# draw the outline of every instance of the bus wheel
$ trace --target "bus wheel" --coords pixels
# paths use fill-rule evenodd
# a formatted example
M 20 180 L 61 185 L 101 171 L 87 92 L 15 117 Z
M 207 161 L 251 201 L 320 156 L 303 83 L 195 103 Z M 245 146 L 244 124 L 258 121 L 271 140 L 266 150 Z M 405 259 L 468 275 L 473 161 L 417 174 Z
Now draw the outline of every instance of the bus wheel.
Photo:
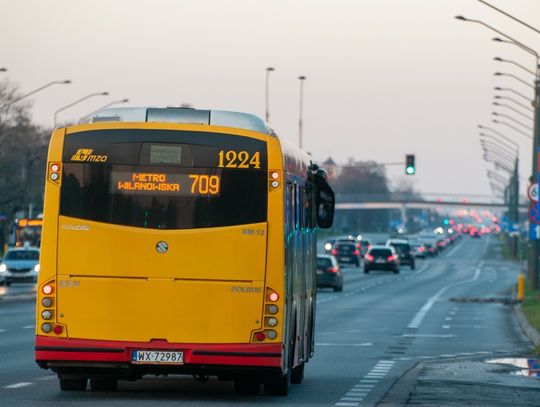
M 60 389 L 63 391 L 83 391 L 86 389 L 87 385 L 87 380 L 86 378 L 78 379 L 80 378 L 75 379 L 71 378 L 61 378 L 59 379 Z
M 118 380 L 113 378 L 114 379 L 90 379 L 90 389 L 93 391 L 113 391 L 117 390 Z
M 266 395 L 279 396 L 287 396 L 289 389 L 289 372 L 287 374 L 271 379 L 264 383 L 264 392 Z
M 304 378 L 304 369 L 305 363 L 301 363 L 300 365 L 292 369 L 291 374 L 290 380 L 292 384 L 301 384 Z
M 248 395 L 256 395 L 259 393 L 261 384 L 259 380 L 254 379 L 250 378 L 238 378 L 234 380 L 234 389 L 237 394 Z

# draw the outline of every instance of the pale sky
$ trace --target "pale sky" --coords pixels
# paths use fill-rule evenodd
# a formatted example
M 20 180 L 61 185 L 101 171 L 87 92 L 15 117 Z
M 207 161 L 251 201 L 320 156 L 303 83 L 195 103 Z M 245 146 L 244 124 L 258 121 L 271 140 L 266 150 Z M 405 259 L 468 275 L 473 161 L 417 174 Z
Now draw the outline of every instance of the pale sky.
M 0 66 L 9 69 L 0 75 L 18 83 L 23 94 L 54 80 L 71 79 L 72 85 L 55 85 L 33 96 L 32 116 L 40 124 L 52 127 L 54 111 L 90 93 L 108 91 L 111 95 L 94 97 L 59 114 L 59 121 L 73 121 L 107 103 L 129 97 L 128 106 L 168 106 L 189 103 L 195 107 L 250 112 L 264 118 L 266 66 L 275 67 L 270 77 L 270 124 L 280 136 L 298 143 L 299 75 L 306 75 L 304 91 L 304 148 L 322 163 L 329 155 L 340 164 L 350 159 L 401 162 L 406 154 L 416 154 L 417 174 L 412 178 L 417 189 L 425 193 L 491 194 L 476 125 L 493 126 L 520 144 L 522 177 L 530 177 L 532 142 L 509 128 L 491 123 L 494 86 L 509 87 L 532 96 L 532 90 L 512 79 L 492 76 L 495 71 L 514 73 L 532 83 L 532 76 L 512 65 L 493 61 L 494 56 L 511 59 L 534 70 L 534 58 L 512 45 L 491 41 L 497 35 L 480 25 L 454 20 L 455 14 L 482 20 L 540 52 L 540 36 L 475 0 L 49 0 L 0 0 Z M 540 29 L 540 0 L 491 0 L 490 3 Z M 387 168 L 391 180 L 397 184 L 404 178 L 402 166 Z M 511 111 L 500 107 L 499 111 L 533 125 Z

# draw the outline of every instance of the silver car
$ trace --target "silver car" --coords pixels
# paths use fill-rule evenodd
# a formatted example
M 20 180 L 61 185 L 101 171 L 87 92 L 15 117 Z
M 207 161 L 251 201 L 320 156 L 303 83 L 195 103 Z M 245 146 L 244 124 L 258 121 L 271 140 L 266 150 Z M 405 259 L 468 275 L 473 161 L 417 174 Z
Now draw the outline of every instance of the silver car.
M 37 278 L 40 266 L 39 263 L 40 250 L 36 248 L 25 248 L 10 248 L 5 254 L 0 263 L 0 285 L 9 285 L 14 282 L 37 282 Z

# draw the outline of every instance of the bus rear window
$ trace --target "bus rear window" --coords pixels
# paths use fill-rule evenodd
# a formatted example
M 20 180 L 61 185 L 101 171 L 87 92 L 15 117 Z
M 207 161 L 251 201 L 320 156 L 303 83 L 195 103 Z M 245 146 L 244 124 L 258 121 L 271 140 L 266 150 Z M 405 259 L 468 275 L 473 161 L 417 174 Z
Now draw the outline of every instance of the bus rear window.
M 165 229 L 183 229 L 228 226 L 264 222 L 267 218 L 267 191 L 266 144 L 261 141 L 238 136 L 208 133 L 198 134 L 197 144 L 193 144 L 193 132 L 166 131 L 168 138 L 160 131 L 139 131 L 131 140 L 122 129 L 119 137 L 115 137 L 116 131 L 100 131 L 97 137 L 84 138 L 85 133 L 76 133 L 76 142 L 69 142 L 69 134 L 65 144 L 60 207 L 60 214 L 75 218 L 135 227 Z M 99 160 L 87 159 L 93 155 L 107 158 Z M 237 159 L 234 167 L 231 162 L 234 155 Z M 248 165 L 238 167 L 243 162 Z

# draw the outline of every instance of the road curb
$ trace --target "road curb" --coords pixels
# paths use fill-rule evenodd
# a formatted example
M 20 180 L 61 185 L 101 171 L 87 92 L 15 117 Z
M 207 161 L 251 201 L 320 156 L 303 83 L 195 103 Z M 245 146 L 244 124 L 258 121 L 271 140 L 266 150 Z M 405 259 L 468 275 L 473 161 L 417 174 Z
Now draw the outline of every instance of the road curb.
M 35 293 L 30 294 L 10 295 L 4 296 L 0 296 L 0 304 L 3 303 L 20 301 L 31 300 L 35 300 Z
M 377 405 L 377 407 L 405 407 L 409 401 L 411 393 L 413 392 L 418 381 L 418 377 L 422 371 L 424 364 L 417 361 L 414 365 L 406 370 L 401 377 L 396 380 L 384 395 L 381 400 Z
M 514 315 L 520 327 L 524 333 L 531 341 L 535 346 L 540 346 L 540 333 L 533 327 L 529 323 L 521 310 L 520 304 L 516 304 L 513 308 Z

